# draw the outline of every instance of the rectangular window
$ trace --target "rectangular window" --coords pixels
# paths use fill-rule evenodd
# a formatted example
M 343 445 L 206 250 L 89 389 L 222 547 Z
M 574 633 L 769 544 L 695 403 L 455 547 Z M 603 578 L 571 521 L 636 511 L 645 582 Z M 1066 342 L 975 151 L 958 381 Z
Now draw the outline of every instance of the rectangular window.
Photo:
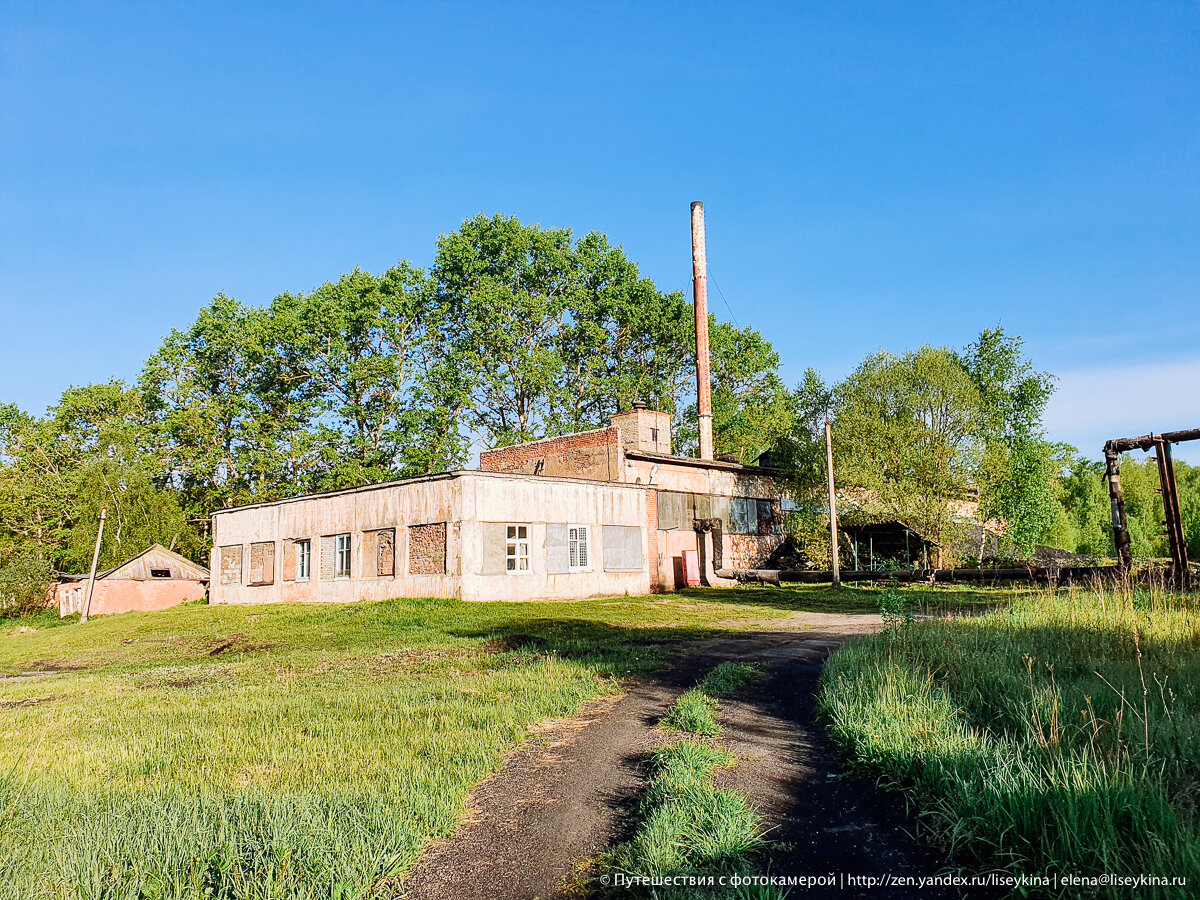
M 250 545 L 251 550 L 250 559 L 250 573 L 249 584 L 257 586 L 274 584 L 274 555 L 275 547 L 274 542 L 255 542 Z
M 296 566 L 296 580 L 303 581 L 309 580 L 311 576 L 311 540 L 299 540 L 295 542 Z
M 569 570 L 585 570 L 589 568 L 588 553 L 588 530 L 586 526 L 570 526 L 568 532 Z
M 336 561 L 335 578 L 349 578 L 351 573 L 351 535 L 347 533 L 336 535 Z
M 408 526 L 409 563 L 408 570 L 410 574 L 431 575 L 446 574 L 447 523 L 441 522 Z
M 637 572 L 644 571 L 643 543 L 642 528 L 637 526 L 619 526 L 605 525 L 602 529 L 603 566 L 606 572 Z
M 242 565 L 243 549 L 241 545 L 231 545 L 220 548 L 220 584 L 225 585 L 233 584 L 240 585 L 242 580 Z
M 769 500 L 758 500 L 756 504 L 757 508 L 757 532 L 761 535 L 768 535 L 777 533 L 777 525 L 774 513 L 773 503 Z
M 152 578 L 170 578 L 171 574 L 170 569 L 151 568 L 150 573 Z
M 736 497 L 732 499 L 731 524 L 731 531 L 736 534 L 758 534 L 758 512 L 757 501 L 752 498 Z
M 529 532 L 529 526 L 525 524 L 508 524 L 506 535 L 506 572 L 516 574 L 530 571 Z
M 395 575 L 395 529 L 376 529 L 376 530 L 364 532 L 362 545 L 364 557 L 363 569 L 362 573 L 363 577 L 390 577 Z

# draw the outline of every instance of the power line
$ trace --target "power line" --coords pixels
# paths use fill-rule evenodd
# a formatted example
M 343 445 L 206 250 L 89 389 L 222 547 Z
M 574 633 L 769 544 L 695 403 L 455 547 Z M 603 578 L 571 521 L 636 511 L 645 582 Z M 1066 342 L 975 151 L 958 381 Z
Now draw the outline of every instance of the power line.
M 715 286 L 735 325 L 740 329 L 740 324 L 736 318 L 724 294 L 715 278 L 715 276 L 712 272 L 711 267 L 708 267 L 708 276 L 712 279 Z

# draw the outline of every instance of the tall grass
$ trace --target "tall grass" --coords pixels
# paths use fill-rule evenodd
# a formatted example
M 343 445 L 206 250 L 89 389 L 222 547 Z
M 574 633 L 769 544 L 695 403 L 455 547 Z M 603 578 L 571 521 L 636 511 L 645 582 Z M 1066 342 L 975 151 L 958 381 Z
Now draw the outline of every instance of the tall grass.
M 822 676 L 820 704 L 836 738 L 849 748 L 859 767 L 915 795 L 935 836 L 963 860 L 1031 875 L 1051 871 L 1096 874 L 1182 876 L 1200 886 L 1200 777 L 1200 616 L 1194 599 L 1160 590 L 1069 590 L 1020 597 L 1009 607 L 975 617 L 919 622 L 853 643 L 832 658 Z M 1127 888 L 1110 886 L 1108 896 L 1124 896 Z M 1161 888 L 1161 896 L 1179 896 L 1178 889 Z M 1156 888 L 1142 888 L 1138 896 L 1156 896 Z

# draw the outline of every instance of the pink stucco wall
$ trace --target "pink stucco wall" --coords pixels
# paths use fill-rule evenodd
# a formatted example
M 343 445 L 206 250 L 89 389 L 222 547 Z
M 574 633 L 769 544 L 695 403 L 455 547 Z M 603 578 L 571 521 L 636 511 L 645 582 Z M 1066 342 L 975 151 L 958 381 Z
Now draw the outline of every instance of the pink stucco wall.
M 134 611 L 152 611 L 165 609 L 182 603 L 204 598 L 207 586 L 198 581 L 179 579 L 165 579 L 157 581 L 125 579 L 102 579 L 95 582 L 89 615 L 113 614 Z M 62 582 L 55 587 L 61 616 L 80 612 L 86 595 L 87 580 L 76 582 Z

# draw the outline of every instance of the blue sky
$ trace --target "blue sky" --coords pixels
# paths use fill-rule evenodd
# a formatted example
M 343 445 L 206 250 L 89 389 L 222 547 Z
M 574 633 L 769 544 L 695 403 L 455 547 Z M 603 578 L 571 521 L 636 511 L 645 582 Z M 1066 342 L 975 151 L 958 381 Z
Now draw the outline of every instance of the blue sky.
M 706 201 L 713 310 L 763 331 L 778 347 L 791 382 L 809 365 L 836 379 L 876 348 L 900 351 L 928 343 L 960 346 L 997 321 L 1024 338 L 1037 366 L 1061 377 L 1048 419 L 1051 435 L 1095 454 L 1104 437 L 1200 426 L 1200 6 L 1194 3 L 650 4 L 66 4 L 0 2 L 0 399 L 40 411 L 69 384 L 133 376 L 170 328 L 185 326 L 219 290 L 258 304 L 285 290 L 306 290 L 358 265 L 376 272 L 403 258 L 428 265 L 436 237 L 479 211 L 610 235 L 665 290 L 689 285 L 689 201 Z M 1200 450 L 1180 445 L 1180 455 L 1200 462 Z

